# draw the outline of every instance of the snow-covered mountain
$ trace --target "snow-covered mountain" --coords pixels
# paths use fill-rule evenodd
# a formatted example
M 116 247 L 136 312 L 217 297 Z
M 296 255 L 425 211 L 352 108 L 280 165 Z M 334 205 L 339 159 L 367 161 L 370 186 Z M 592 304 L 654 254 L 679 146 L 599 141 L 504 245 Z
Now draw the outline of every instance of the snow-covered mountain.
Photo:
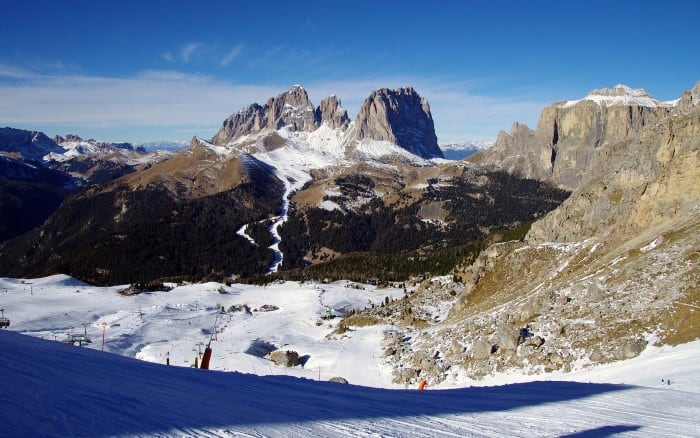
M 100 141 L 92 139 L 85 140 L 76 135 L 70 134 L 64 137 L 57 135 L 53 140 L 64 150 L 61 152 L 52 152 L 43 157 L 43 161 L 65 162 L 74 159 L 78 159 L 88 157 L 102 159 L 108 159 L 114 161 L 134 161 L 135 156 L 137 161 L 141 161 L 142 155 L 146 154 L 146 150 L 141 147 L 136 147 L 130 143 L 126 142 L 116 143 Z
M 442 151 L 445 159 L 454 160 L 462 160 L 482 150 L 490 148 L 496 142 L 490 141 L 473 140 L 466 142 L 455 142 L 439 145 Z
M 643 89 L 635 89 L 625 85 L 619 84 L 611 88 L 603 88 L 594 90 L 582 99 L 569 101 L 562 103 L 561 106 L 565 108 L 573 106 L 582 101 L 590 101 L 602 106 L 639 106 L 652 108 L 661 107 L 674 107 L 678 102 L 678 100 L 668 101 L 666 102 L 657 100 Z
M 508 372 L 480 381 L 461 379 L 417 390 L 416 382 L 409 386 L 391 384 L 380 341 L 383 334 L 395 330 L 391 325 L 351 326 L 343 334 L 331 334 L 339 325 L 339 318 L 320 318 L 401 296 L 404 291 L 343 282 L 331 284 L 287 283 L 262 287 L 210 283 L 177 287 L 171 291 L 125 296 L 117 294 L 120 288 L 95 288 L 62 275 L 34 280 L 0 279 L 5 318 L 11 321 L 9 329 L 0 331 L 0 388 L 4 402 L 0 415 L 3 434 L 9 436 L 331 436 L 515 436 L 602 436 L 623 433 L 627 436 L 696 436 L 700 401 L 700 341 L 674 347 L 650 347 L 639 357 L 614 364 L 530 377 Z M 263 357 L 274 348 L 298 352 L 303 364 L 285 367 Z M 209 344 L 213 352 L 209 371 L 191 368 Z M 349 386 L 327 381 L 335 377 L 347 378 Z M 88 337 L 92 343 L 76 346 Z M 76 345 L 65 343 L 72 336 Z
M 190 143 L 187 141 L 149 141 L 151 142 L 146 142 L 135 144 L 136 147 L 140 147 L 148 152 L 163 151 L 177 152 L 186 149 Z
M 0 208 L 4 213 L 0 219 L 0 242 L 19 235 L 42 224 L 68 194 L 74 193 L 84 186 L 105 183 L 141 168 L 147 167 L 168 157 L 171 153 L 165 152 L 146 153 L 145 149 L 126 143 L 112 143 L 93 140 L 84 140 L 77 135 L 57 136 L 52 140 L 42 133 L 7 127 L 0 129 L 0 181 L 5 182 L 0 189 Z

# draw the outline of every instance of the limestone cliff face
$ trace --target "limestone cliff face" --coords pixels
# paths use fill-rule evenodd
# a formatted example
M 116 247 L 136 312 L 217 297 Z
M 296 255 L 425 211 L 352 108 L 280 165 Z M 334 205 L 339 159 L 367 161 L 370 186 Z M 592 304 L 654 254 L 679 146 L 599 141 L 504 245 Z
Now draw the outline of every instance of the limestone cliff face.
M 316 121 L 321 124 L 325 124 L 334 129 L 346 129 L 350 122 L 347 112 L 343 107 L 340 100 L 334 94 L 322 100 L 318 107 L 316 108 L 315 113 Z
M 364 102 L 360 109 L 355 123 L 357 140 L 368 139 L 391 142 L 423 158 L 444 157 L 438 145 L 434 129 L 434 125 L 428 102 L 423 98 L 410 86 L 396 90 L 386 88 L 375 90 Z
M 499 132 L 496 142 L 491 148 L 480 151 L 469 157 L 469 161 L 480 164 L 489 165 L 522 177 L 548 181 L 551 175 L 552 148 L 542 146 L 540 139 L 535 132 L 526 125 L 517 122 L 512 125 L 510 133 L 503 131 Z
M 698 81 L 692 90 L 686 91 L 684 92 L 678 102 L 677 106 L 677 112 L 681 113 L 685 113 L 689 111 L 694 107 L 700 105 L 700 81 Z
M 598 147 L 627 140 L 635 136 L 644 128 L 671 114 L 674 107 L 671 103 L 657 101 L 643 90 L 619 85 L 609 89 L 594 90 L 583 99 L 553 104 L 542 111 L 537 128 L 532 136 L 513 132 L 509 135 L 500 136 L 492 151 L 487 151 L 472 161 L 491 165 L 527 177 L 550 181 L 563 189 L 574 190 L 591 170 L 593 157 Z
M 663 106 L 643 106 L 637 103 L 608 106 L 590 100 L 583 100 L 572 105 L 567 104 L 551 106 L 543 111 L 537 130 L 537 135 L 543 141 L 543 146 L 552 148 L 551 178 L 556 184 L 569 189 L 575 188 L 590 171 L 594 154 L 599 147 L 630 139 L 646 126 L 653 124 L 670 113 L 670 108 Z
M 268 125 L 267 114 L 267 109 L 255 103 L 228 117 L 223 123 L 223 125 L 217 133 L 210 141 L 214 144 L 223 145 L 235 139 L 248 134 L 259 132 Z
M 213 144 L 224 145 L 244 135 L 257 133 L 266 128 L 275 129 L 285 127 L 293 131 L 304 131 L 311 132 L 320 125 L 316 119 L 314 109 L 306 91 L 303 87 L 296 85 L 284 93 L 269 99 L 263 107 L 255 103 L 230 116 L 223 122 L 223 126 L 211 140 Z
M 666 118 L 655 125 L 647 127 L 635 137 L 617 143 L 602 145 L 589 154 L 590 168 L 596 169 L 560 207 L 532 226 L 527 239 L 537 242 L 547 241 L 566 242 L 579 241 L 594 235 L 625 239 L 640 230 L 685 214 L 700 204 L 700 107 L 695 107 L 692 111 Z

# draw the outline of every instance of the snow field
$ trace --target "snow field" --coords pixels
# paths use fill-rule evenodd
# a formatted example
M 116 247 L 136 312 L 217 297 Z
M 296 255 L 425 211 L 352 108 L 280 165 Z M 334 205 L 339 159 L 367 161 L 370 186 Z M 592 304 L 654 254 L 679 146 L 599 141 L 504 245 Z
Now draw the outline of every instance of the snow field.
M 365 285 L 350 287 L 353 283 L 341 282 L 330 284 L 301 284 L 289 282 L 261 287 L 235 284 L 229 287 L 214 283 L 179 286 L 168 292 L 144 293 L 127 297 L 117 293 L 127 286 L 107 288 L 92 287 L 61 275 L 44 279 L 24 280 L 0 279 L 0 295 L 6 314 L 12 321 L 11 330 L 50 340 L 63 341 L 71 334 L 87 334 L 92 341 L 88 348 L 101 350 L 103 330 L 105 337 L 104 350 L 146 361 L 165 364 L 168 357 L 172 366 L 191 367 L 209 342 L 213 352 L 209 369 L 265 375 L 287 375 L 326 380 L 332 377 L 341 376 L 356 384 L 391 388 L 391 372 L 379 362 L 379 344 L 387 327 L 381 326 L 359 328 L 337 336 L 335 340 L 326 339 L 326 335 L 333 331 L 344 312 L 383 302 L 386 297 L 397 298 L 403 295 L 403 289 L 379 289 Z M 248 352 L 255 341 L 263 341 L 279 348 L 297 351 L 300 356 L 308 356 L 304 367 L 284 368 Z M 252 312 L 220 312 L 231 307 L 247 305 Z M 327 307 L 336 318 L 323 320 Z M 277 306 L 278 310 L 262 311 L 264 305 Z
M 522 376 L 513 373 L 493 376 L 477 382 L 462 377 L 445 382 L 439 390 L 405 390 L 390 383 L 391 375 L 380 355 L 380 340 L 388 327 L 364 327 L 327 339 L 339 319 L 318 320 L 328 307 L 335 313 L 403 295 L 403 289 L 383 289 L 343 282 L 328 284 L 281 283 L 263 287 L 210 283 L 179 286 L 168 292 L 146 293 L 128 297 L 117 294 L 121 287 L 94 288 L 63 275 L 31 280 L 0 279 L 0 306 L 13 325 L 0 333 L 0 346 L 8 353 L 0 356 L 0 400 L 8 401 L 0 412 L 0 422 L 4 436 L 330 436 L 391 437 L 474 436 L 478 437 L 585 436 L 700 436 L 700 341 L 674 347 L 648 347 L 638 358 L 577 372 Z M 303 367 L 284 368 L 245 352 L 256 339 L 309 356 Z M 214 334 L 211 371 L 191 369 L 198 344 L 207 343 Z M 64 334 L 85 332 L 94 341 L 83 349 L 58 342 Z M 220 306 L 247 304 L 253 312 L 220 313 Z M 351 386 L 325 382 L 336 375 L 349 379 Z M 105 350 L 118 355 L 99 353 L 104 322 Z M 277 310 L 259 311 L 265 305 L 278 306 Z M 162 366 L 168 354 L 173 366 Z M 14 330 L 43 340 L 17 335 Z

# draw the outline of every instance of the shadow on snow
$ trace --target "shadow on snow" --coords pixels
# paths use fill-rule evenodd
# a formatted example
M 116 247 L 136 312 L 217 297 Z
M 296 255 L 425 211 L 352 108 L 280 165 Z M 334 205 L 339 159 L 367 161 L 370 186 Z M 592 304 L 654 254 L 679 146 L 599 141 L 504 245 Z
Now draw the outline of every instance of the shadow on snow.
M 31 434 L 96 436 L 165 433 L 174 430 L 265 425 L 308 422 L 495 412 L 583 398 L 632 387 L 621 385 L 549 381 L 514 384 L 497 387 L 474 387 L 462 389 L 427 391 L 378 389 L 280 376 L 263 377 L 234 373 L 164 366 L 4 331 L 0 333 L 0 398 L 7 401 L 0 412 L 0 426 L 7 437 Z M 605 428 L 583 432 L 583 436 L 617 433 L 637 426 L 606 426 Z

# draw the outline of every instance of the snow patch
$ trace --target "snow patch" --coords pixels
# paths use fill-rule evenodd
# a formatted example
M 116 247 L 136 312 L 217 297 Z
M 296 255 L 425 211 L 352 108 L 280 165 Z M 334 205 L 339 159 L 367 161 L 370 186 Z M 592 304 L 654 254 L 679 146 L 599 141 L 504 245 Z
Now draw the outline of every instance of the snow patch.
M 643 89 L 634 89 L 624 85 L 619 84 L 612 88 L 606 88 L 594 90 L 582 99 L 564 102 L 560 107 L 567 108 L 573 106 L 582 101 L 591 101 L 601 106 L 611 107 L 612 106 L 639 106 L 656 108 L 657 107 L 673 107 L 677 101 L 663 102 L 654 98 Z
M 645 252 L 652 250 L 662 243 L 664 242 L 663 236 L 658 237 L 648 244 L 640 248 L 640 251 Z

